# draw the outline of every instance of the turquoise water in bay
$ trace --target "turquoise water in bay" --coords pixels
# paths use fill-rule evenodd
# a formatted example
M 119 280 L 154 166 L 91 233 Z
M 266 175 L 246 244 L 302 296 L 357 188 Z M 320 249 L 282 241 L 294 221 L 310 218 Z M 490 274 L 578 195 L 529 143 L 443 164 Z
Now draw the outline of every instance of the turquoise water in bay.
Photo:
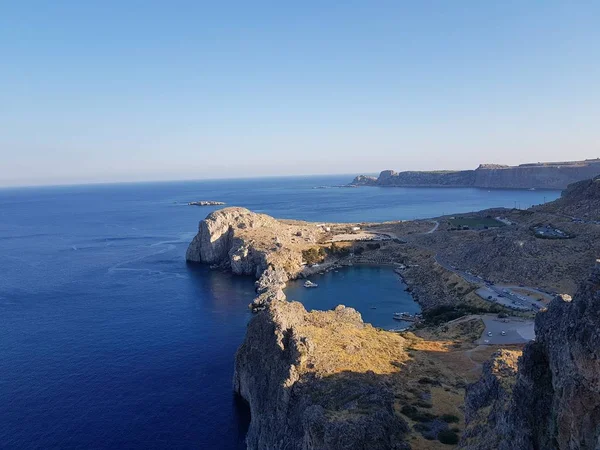
M 491 191 L 475 189 L 391 188 L 313 188 L 347 183 L 353 176 L 313 177 L 0 189 L 0 448 L 16 449 L 154 449 L 242 449 L 249 417 L 247 409 L 232 394 L 233 357 L 244 336 L 246 324 L 251 317 L 246 306 L 254 297 L 253 279 L 215 272 L 185 263 L 185 250 L 196 232 L 199 221 L 216 208 L 186 206 L 190 200 L 216 200 L 281 217 L 319 221 L 373 221 L 421 218 L 519 203 L 522 207 L 559 197 L 558 191 Z M 358 308 L 366 320 L 387 328 L 391 312 L 410 310 L 409 299 L 391 270 L 355 267 L 315 279 L 321 286 L 310 293 L 290 287 L 291 297 L 301 298 L 309 308 L 327 309 L 341 303 Z

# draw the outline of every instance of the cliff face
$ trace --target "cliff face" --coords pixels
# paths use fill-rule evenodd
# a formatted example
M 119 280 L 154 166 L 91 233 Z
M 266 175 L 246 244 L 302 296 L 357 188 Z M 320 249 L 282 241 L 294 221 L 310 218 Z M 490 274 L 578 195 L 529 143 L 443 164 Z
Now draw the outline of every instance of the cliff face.
M 446 186 L 492 188 L 545 189 L 564 189 L 571 183 L 600 175 L 600 160 L 589 160 L 589 161 L 550 163 L 525 164 L 518 166 L 506 166 L 490 164 L 482 164 L 475 170 L 453 171 L 406 171 L 398 173 L 390 170 L 383 171 L 378 178 L 360 176 L 355 178 L 352 184 L 372 186 Z
M 233 273 L 259 276 L 267 268 L 266 253 L 248 245 L 238 236 L 242 231 L 276 226 L 276 220 L 266 215 L 253 213 L 243 208 L 226 208 L 210 214 L 199 223 L 198 233 L 189 246 L 185 256 L 188 261 L 210 264 L 228 264 Z
M 233 207 L 219 210 L 212 213 L 199 223 L 198 233 L 188 247 L 186 255 L 187 261 L 214 265 L 231 270 L 234 274 L 251 275 L 257 278 L 256 286 L 259 296 L 253 305 L 260 307 L 272 300 L 284 298 L 282 290 L 289 278 L 298 274 L 302 267 L 302 250 L 313 246 L 323 233 L 322 229 L 314 224 L 303 222 L 289 223 L 277 220 L 269 216 L 252 212 L 244 208 Z
M 413 171 L 395 172 L 391 170 L 386 170 L 381 172 L 378 178 L 363 176 L 362 175 L 355 178 L 352 183 L 353 185 L 376 186 L 450 186 L 466 187 L 473 186 L 475 181 L 475 171 L 451 171 L 427 172 Z
M 469 387 L 466 402 L 468 429 L 461 444 L 462 449 L 476 450 L 489 448 L 490 439 L 494 439 L 499 450 L 526 450 L 549 449 L 571 450 L 600 448 L 600 340 L 600 264 L 597 264 L 591 275 L 582 285 L 572 300 L 567 296 L 559 296 L 552 301 L 547 311 L 536 315 L 536 341 L 525 346 L 511 392 L 495 390 L 492 383 L 479 382 Z M 489 418 L 487 428 L 480 426 L 482 416 Z
M 600 220 L 600 175 L 592 179 L 586 180 L 571 184 L 562 193 L 561 198 L 537 208 L 536 209 L 541 211 L 559 213 L 574 217 L 590 220 Z
M 389 360 L 368 360 L 369 353 L 383 351 L 399 363 L 406 359 L 404 339 L 396 334 L 379 332 L 361 320 L 360 314 L 353 309 L 340 306 L 333 311 L 313 311 L 308 313 L 299 302 L 273 301 L 265 311 L 255 316 L 249 324 L 245 341 L 237 352 L 235 363 L 234 388 L 250 405 L 252 419 L 247 437 L 248 450 L 280 450 L 399 449 L 408 448 L 401 440 L 408 426 L 394 411 L 394 394 L 381 375 L 398 370 Z
M 600 163 L 592 163 L 588 164 L 546 165 L 528 165 L 498 169 L 490 168 L 478 168 L 475 172 L 476 175 L 474 185 L 475 187 L 490 188 L 513 188 L 526 189 L 530 188 L 551 189 L 563 189 L 573 182 L 595 177 L 600 174 Z

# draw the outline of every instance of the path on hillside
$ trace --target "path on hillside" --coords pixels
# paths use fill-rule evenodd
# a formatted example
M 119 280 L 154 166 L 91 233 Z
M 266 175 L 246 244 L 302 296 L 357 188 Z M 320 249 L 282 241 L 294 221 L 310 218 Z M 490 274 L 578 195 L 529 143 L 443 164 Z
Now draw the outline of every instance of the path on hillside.
M 434 227 L 430 230 L 422 234 L 431 234 L 435 232 L 438 228 L 440 224 L 439 221 L 435 220 L 436 221 L 432 221 L 435 223 Z

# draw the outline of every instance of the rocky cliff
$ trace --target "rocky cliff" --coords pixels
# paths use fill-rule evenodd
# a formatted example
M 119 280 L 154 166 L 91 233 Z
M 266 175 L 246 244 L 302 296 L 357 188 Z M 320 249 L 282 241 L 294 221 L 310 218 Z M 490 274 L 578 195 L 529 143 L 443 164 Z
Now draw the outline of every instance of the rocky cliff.
M 501 450 L 524 450 L 551 449 L 568 450 L 600 448 L 600 331 L 600 262 L 587 280 L 583 282 L 574 298 L 567 296 L 557 296 L 551 303 L 547 311 L 536 315 L 536 341 L 526 345 L 515 375 L 508 368 L 501 380 L 488 369 L 481 380 L 468 388 L 465 407 L 468 428 L 459 447 L 466 450 L 479 450 L 494 448 Z
M 398 173 L 390 170 L 382 171 L 378 178 L 361 176 L 356 177 L 352 183 L 356 185 L 379 186 L 443 186 L 492 188 L 545 189 L 563 189 L 572 183 L 600 175 L 600 160 L 594 160 L 548 163 L 525 164 L 517 166 L 508 166 L 489 164 L 482 164 L 476 170 L 453 171 L 406 171 Z
M 397 371 L 400 364 L 408 358 L 404 350 L 406 341 L 397 334 L 382 332 L 362 322 L 360 314 L 350 308 L 339 306 L 333 311 L 306 311 L 299 302 L 273 301 L 267 309 L 253 318 L 248 327 L 246 338 L 236 355 L 235 365 L 234 388 L 249 404 L 252 418 L 247 437 L 248 450 L 276 450 L 401 449 L 408 448 L 401 439 L 408 430 L 407 424 L 394 410 L 394 394 L 383 375 Z
M 600 176 L 571 184 L 562 193 L 561 198 L 534 209 L 541 211 L 564 214 L 573 217 L 589 220 L 600 220 Z
M 230 270 L 235 274 L 244 275 L 251 275 L 257 278 L 256 286 L 259 295 L 255 301 L 255 306 L 260 307 L 272 300 L 284 298 L 282 290 L 289 278 L 297 275 L 302 269 L 302 250 L 313 246 L 324 233 L 323 229 L 315 224 L 297 221 L 291 222 L 280 221 L 266 215 L 252 212 L 244 208 L 232 207 L 213 212 L 200 222 L 198 232 L 187 249 L 186 260 L 190 262 L 204 263 Z

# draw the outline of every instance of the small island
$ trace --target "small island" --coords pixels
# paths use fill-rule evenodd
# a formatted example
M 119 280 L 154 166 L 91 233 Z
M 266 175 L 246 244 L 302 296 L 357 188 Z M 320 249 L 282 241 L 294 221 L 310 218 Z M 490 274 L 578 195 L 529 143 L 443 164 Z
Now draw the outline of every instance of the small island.
M 195 201 L 193 202 L 189 202 L 188 205 L 193 206 L 216 206 L 225 205 L 225 203 L 224 202 L 214 201 Z

